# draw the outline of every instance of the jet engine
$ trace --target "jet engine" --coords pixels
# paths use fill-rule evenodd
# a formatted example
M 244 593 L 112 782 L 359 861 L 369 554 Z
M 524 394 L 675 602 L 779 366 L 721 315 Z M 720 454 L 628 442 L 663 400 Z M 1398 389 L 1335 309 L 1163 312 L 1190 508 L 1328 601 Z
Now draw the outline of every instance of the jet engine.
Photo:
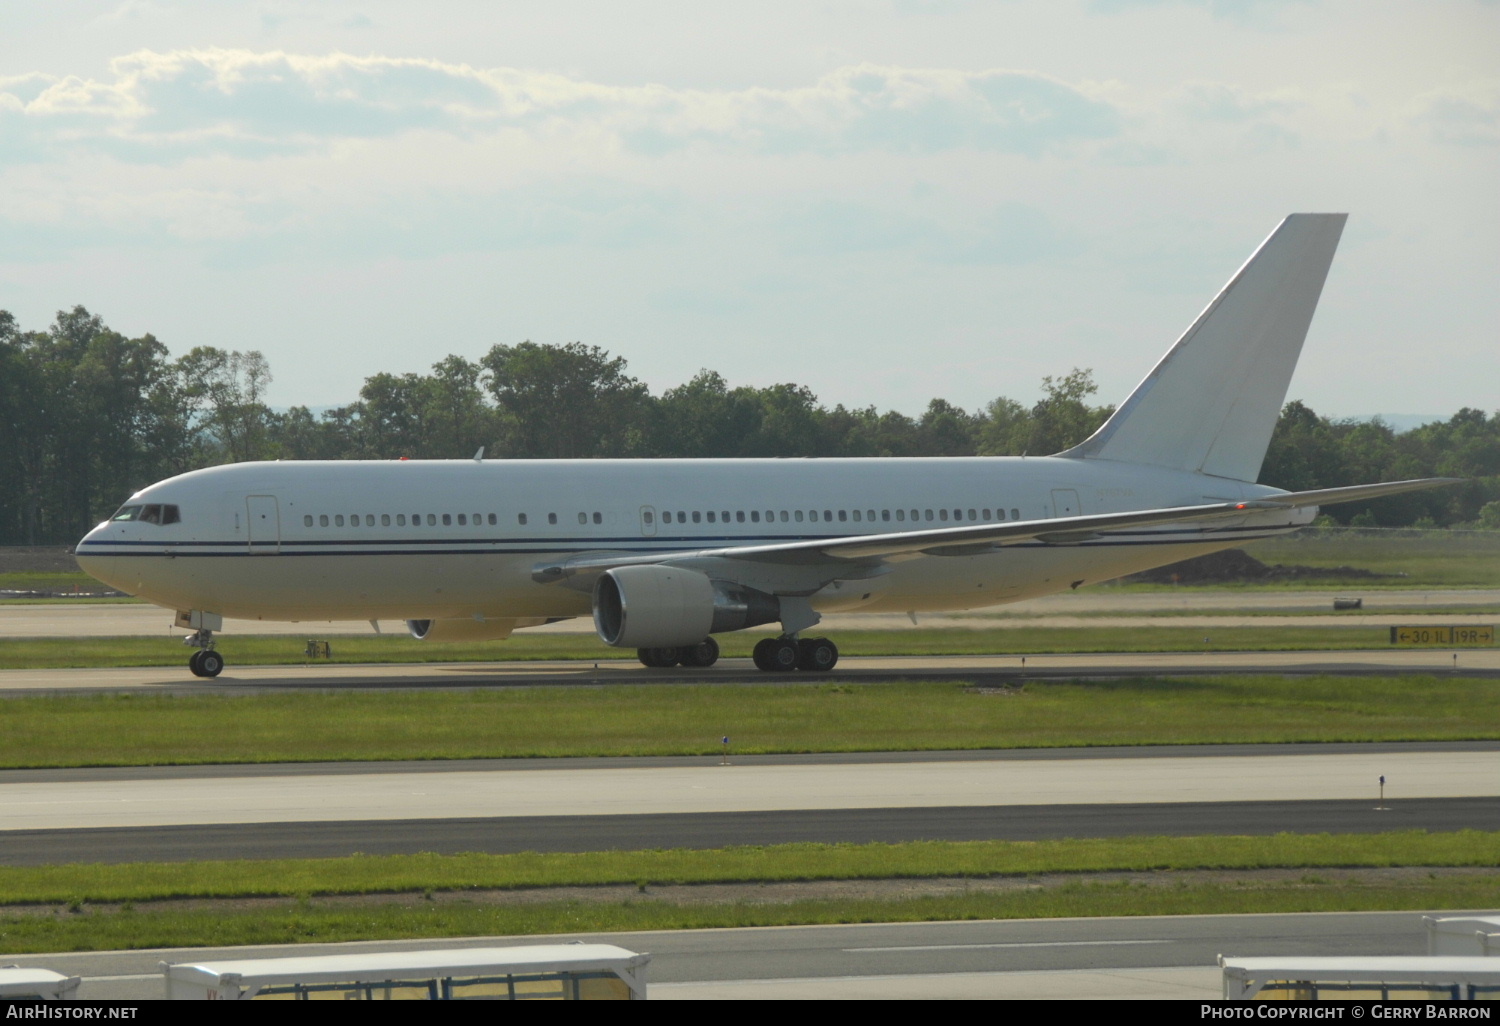
M 693 570 L 659 565 L 617 567 L 602 573 L 595 585 L 593 599 L 594 618 L 597 634 L 608 645 L 627 648 L 677 647 L 697 644 L 710 634 L 743 629 L 781 619 L 778 599 L 773 595 L 730 582 L 717 581 Z

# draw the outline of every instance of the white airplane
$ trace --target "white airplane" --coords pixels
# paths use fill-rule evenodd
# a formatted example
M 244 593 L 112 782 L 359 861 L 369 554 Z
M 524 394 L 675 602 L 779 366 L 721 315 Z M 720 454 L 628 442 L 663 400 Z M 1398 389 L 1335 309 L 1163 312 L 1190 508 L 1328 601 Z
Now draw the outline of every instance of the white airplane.
M 803 636 L 827 612 L 960 610 L 1012 602 L 1097 582 L 1294 530 L 1315 518 L 1317 506 L 1437 486 L 1449 479 L 1428 479 L 1290 493 L 1255 483 L 1347 215 L 1298 213 L 1283 221 L 1102 427 L 1083 443 L 1054 456 L 1025 458 L 487 461 L 439 461 L 255 462 L 198 470 L 148 486 L 78 543 L 76 560 L 94 578 L 173 610 L 196 649 L 189 666 L 197 676 L 216 677 L 225 664 L 213 641 L 225 618 L 300 621 L 401 619 L 418 640 L 503 639 L 516 629 L 589 614 L 606 645 L 634 649 L 647 666 L 710 666 L 719 653 L 713 634 L 780 622 L 781 633 L 754 646 L 755 664 L 764 671 L 829 670 L 839 657 L 831 640 Z

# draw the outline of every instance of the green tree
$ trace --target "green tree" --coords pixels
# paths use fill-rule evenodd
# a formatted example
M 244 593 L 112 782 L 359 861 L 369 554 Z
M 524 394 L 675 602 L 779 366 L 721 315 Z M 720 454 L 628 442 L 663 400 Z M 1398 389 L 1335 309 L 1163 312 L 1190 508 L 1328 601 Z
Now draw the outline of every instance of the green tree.
M 639 436 L 648 397 L 646 388 L 626 373 L 625 359 L 611 356 L 604 350 L 575 342 L 564 346 L 538 345 L 529 341 L 516 346 L 494 346 L 479 362 L 490 375 L 488 385 L 501 413 L 500 433 L 502 454 L 525 458 L 580 458 L 625 455 Z
M 1029 439 L 1025 451 L 1037 455 L 1045 455 L 1063 451 L 1082 442 L 1101 426 L 1113 411 L 1113 407 L 1089 407 L 1084 400 L 1098 391 L 1091 370 L 1075 368 L 1062 378 L 1044 377 L 1042 383 L 1044 397 L 1031 409 Z
M 199 346 L 178 360 L 176 366 L 185 396 L 192 402 L 198 416 L 206 461 L 241 462 L 264 458 L 268 447 L 270 411 L 264 402 L 265 390 L 272 380 L 269 364 L 259 351 L 229 352 L 212 347 Z

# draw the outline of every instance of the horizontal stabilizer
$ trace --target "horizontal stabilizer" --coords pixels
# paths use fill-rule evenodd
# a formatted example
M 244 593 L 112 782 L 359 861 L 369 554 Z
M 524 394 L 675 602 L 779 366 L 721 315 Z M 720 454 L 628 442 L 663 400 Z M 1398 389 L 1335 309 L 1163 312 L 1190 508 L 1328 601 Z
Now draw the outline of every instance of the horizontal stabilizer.
M 1459 483 L 1463 480 L 1456 478 L 1427 478 L 1402 481 L 1312 490 L 1259 497 L 1249 504 L 1254 508 L 1297 507 L 1334 505 L 1345 502 L 1370 499 Z

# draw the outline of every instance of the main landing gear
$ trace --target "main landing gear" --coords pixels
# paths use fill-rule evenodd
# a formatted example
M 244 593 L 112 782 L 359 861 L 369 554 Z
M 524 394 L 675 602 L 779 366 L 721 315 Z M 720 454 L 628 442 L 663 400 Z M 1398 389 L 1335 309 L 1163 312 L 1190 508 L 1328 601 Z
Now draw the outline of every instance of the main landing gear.
M 203 678 L 215 678 L 224 670 L 225 659 L 213 649 L 212 630 L 199 630 L 183 638 L 185 644 L 199 649 L 189 658 L 189 669 L 194 675 Z
M 760 670 L 768 672 L 788 672 L 794 670 L 825 672 L 831 670 L 838 662 L 838 649 L 832 641 L 826 638 L 798 639 L 785 635 L 780 637 L 764 639 L 756 645 L 753 651 L 753 661 Z
M 696 645 L 672 648 L 642 648 L 637 650 L 639 660 L 645 666 L 655 668 L 669 668 L 680 664 L 686 667 L 704 668 L 712 666 L 718 660 L 720 650 L 716 641 L 711 637 L 707 637 Z
M 830 670 L 836 665 L 839 655 L 836 645 L 828 638 L 797 639 L 787 635 L 763 639 L 753 649 L 753 661 L 760 670 L 770 672 L 788 672 L 796 670 L 823 672 Z M 665 668 L 681 665 L 686 667 L 705 668 L 713 665 L 719 659 L 719 646 L 711 636 L 696 645 L 677 648 L 640 648 L 636 652 L 644 667 Z

